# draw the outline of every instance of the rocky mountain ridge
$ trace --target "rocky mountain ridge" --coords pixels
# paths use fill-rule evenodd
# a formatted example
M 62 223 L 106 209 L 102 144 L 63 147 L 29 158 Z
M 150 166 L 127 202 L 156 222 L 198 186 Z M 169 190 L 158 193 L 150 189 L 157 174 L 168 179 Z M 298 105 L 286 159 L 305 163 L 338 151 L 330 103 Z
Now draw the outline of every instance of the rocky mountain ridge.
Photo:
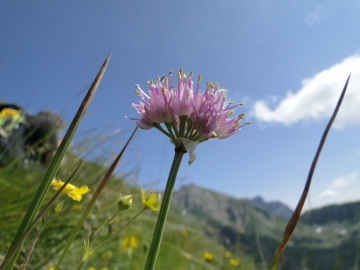
M 269 264 L 280 241 L 285 227 L 292 213 L 292 209 L 280 202 L 265 202 L 260 196 L 252 199 L 236 199 L 226 195 L 192 185 L 188 185 L 173 193 L 173 207 L 180 209 L 183 221 L 193 221 L 200 226 L 208 236 L 218 241 L 230 250 L 238 244 L 241 251 L 253 256 L 260 265 Z M 290 242 L 282 255 L 282 269 L 306 269 L 318 270 L 334 269 L 334 265 L 337 265 L 336 269 L 353 269 L 356 259 L 360 264 L 360 256 L 356 255 L 360 242 L 357 243 L 360 225 L 360 202 L 356 202 L 339 205 L 332 205 L 304 212 L 301 217 Z

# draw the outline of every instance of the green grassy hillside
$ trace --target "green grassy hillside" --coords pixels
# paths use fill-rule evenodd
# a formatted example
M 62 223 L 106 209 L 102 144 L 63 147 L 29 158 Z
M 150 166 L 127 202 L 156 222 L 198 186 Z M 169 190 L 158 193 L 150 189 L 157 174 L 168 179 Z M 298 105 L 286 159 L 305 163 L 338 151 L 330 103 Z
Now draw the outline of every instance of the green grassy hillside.
M 239 252 L 235 255 L 230 252 L 203 229 L 204 224 L 197 219 L 185 220 L 182 215 L 182 211 L 174 206 L 171 209 L 156 269 L 256 269 L 252 261 L 252 257 Z M 120 194 L 132 194 L 134 203 L 130 210 L 121 212 L 111 223 L 103 228 L 95 243 L 100 244 L 109 236 L 120 228 L 143 207 L 140 195 L 139 187 L 128 184 L 127 177 L 123 178 L 113 176 L 102 193 L 85 222 L 81 231 L 66 257 L 61 269 L 76 269 L 82 259 L 84 248 L 84 239 L 91 238 L 105 222 L 109 218 L 117 211 L 117 199 Z M 45 170 L 42 166 L 18 164 L 14 167 L 0 169 L 0 184 L 1 188 L 0 197 L 0 261 L 6 252 Z M 146 259 L 158 212 L 147 210 L 142 214 L 116 238 L 91 258 L 84 269 L 123 269 L 143 269 Z M 48 222 L 38 241 L 32 254 L 27 269 L 49 269 L 56 264 L 59 255 L 78 220 L 84 208 L 92 196 L 91 192 L 83 196 L 82 202 L 75 202 L 65 195 L 60 198 L 64 202 L 60 214 Z M 73 185 L 80 186 L 87 185 L 92 191 L 106 170 L 99 162 L 86 162 L 72 181 Z M 73 155 L 69 154 L 64 165 L 59 170 L 57 178 L 65 181 L 80 161 Z M 17 264 L 21 264 L 28 252 L 33 238 L 40 226 L 31 233 L 26 241 Z M 48 198 L 56 191 L 49 189 Z M 124 246 L 126 240 L 128 244 Z

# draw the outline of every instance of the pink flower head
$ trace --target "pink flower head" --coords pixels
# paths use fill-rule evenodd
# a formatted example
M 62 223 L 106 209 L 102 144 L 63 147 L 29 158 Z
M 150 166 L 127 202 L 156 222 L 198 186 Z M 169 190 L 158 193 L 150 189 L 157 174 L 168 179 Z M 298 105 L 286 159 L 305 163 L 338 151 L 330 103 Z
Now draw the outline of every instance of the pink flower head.
M 149 96 L 136 84 L 137 89 L 136 92 L 141 98 L 143 102 L 140 102 L 140 104 L 132 104 L 133 106 L 141 116 L 141 119 L 137 119 L 137 124 L 140 128 L 147 129 L 152 128 L 155 123 L 170 123 L 174 121 L 175 117 L 170 109 L 169 104 L 172 92 L 160 82 L 153 83 L 151 80 L 148 84 L 148 89 L 150 96 Z
M 244 113 L 232 118 L 227 118 L 234 113 L 233 108 L 243 104 L 229 104 L 224 108 L 225 94 L 224 96 L 225 89 L 219 89 L 219 85 L 216 82 L 215 86 L 210 82 L 207 83 L 207 87 L 203 93 L 199 93 L 201 74 L 197 79 L 197 84 L 195 88 L 192 79 L 192 73 L 188 74 L 183 74 L 181 68 L 177 75 L 178 79 L 177 88 L 172 87 L 172 73 L 171 71 L 169 79 L 165 76 L 155 82 L 152 81 L 148 82 L 149 97 L 137 84 L 136 92 L 141 98 L 140 104 L 132 104 L 140 115 L 140 119 L 134 119 L 139 127 L 145 129 L 149 129 L 155 127 L 172 139 L 172 142 L 176 145 L 182 144 L 181 138 L 199 143 L 212 138 L 224 139 L 229 137 L 238 132 L 242 126 L 240 121 L 244 118 Z M 161 124 L 165 125 L 166 129 L 162 128 Z

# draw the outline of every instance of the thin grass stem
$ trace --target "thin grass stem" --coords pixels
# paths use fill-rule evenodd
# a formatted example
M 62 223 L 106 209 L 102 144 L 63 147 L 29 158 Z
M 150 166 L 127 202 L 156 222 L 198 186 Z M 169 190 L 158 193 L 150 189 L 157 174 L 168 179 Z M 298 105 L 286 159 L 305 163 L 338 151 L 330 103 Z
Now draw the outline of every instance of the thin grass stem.
M 113 162 L 105 174 L 94 193 L 93 197 L 92 198 L 77 224 L 70 237 L 54 269 L 55 270 L 59 269 L 59 267 L 61 264 L 64 258 L 76 236 L 79 231 L 80 230 L 85 219 L 88 215 L 91 209 L 101 192 L 105 186 L 120 160 L 138 128 L 139 127 L 136 127 L 123 148 L 119 154 Z

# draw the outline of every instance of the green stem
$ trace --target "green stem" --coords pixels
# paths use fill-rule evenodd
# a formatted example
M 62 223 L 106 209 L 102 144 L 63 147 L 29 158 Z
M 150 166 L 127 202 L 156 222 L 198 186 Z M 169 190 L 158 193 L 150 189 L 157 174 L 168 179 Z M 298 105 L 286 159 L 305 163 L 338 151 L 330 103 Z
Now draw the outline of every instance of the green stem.
M 166 132 L 162 127 L 160 124 L 156 123 L 154 123 L 153 126 L 159 130 L 161 132 L 167 136 L 171 138 L 171 137 L 170 133 Z
M 190 118 L 188 118 L 187 121 L 187 131 L 185 135 L 185 138 L 189 138 L 187 137 L 191 136 L 190 133 L 191 135 L 194 129 L 194 127 Z
M 94 244 L 96 240 L 100 234 L 103 228 L 109 224 L 119 213 L 122 210 L 118 210 L 115 214 L 100 227 L 97 232 L 94 236 L 92 240 L 91 241 L 91 246 L 93 242 Z
M 179 137 L 184 137 L 185 131 L 186 121 L 188 117 L 186 116 L 180 116 L 179 119 L 180 117 L 180 122 Z
M 78 127 L 90 103 L 103 76 L 111 56 L 109 55 L 103 64 L 80 106 L 64 137 L 49 166 L 37 190 L 15 235 L 9 248 L 10 251 L 15 245 L 27 229 L 34 219 L 37 213 L 40 208 L 50 186 L 51 182 L 55 175 L 65 154 Z M 14 255 L 9 260 L 9 262 L 5 269 L 4 263 L 0 266 L 4 269 L 12 270 L 15 263 L 19 255 L 23 243 L 22 242 Z
M 148 208 L 144 208 L 140 211 L 132 218 L 121 228 L 111 236 L 107 239 L 101 244 L 92 250 L 93 254 L 95 253 L 112 240 L 124 229 L 131 223 L 143 212 Z
M 172 124 L 170 123 L 164 123 L 169 132 L 171 137 L 170 137 L 174 144 L 176 143 L 176 138 L 174 134 L 173 133 L 172 128 Z
M 121 158 L 124 152 L 128 146 L 135 133 L 138 128 L 137 126 L 119 154 L 115 159 L 108 169 L 103 178 L 99 184 L 93 195 L 93 196 L 87 207 L 84 211 L 78 222 L 69 239 L 61 254 L 59 259 L 56 265 L 55 266 L 54 270 L 58 270 L 65 256 L 69 249 L 77 234 L 81 228 L 92 207 L 103 189 L 110 178 Z
M 64 183 L 62 187 L 58 190 L 44 207 L 39 213 L 32 223 L 31 223 L 27 229 L 23 234 L 8 252 L 3 260 L 1 265 L 0 266 L 0 270 L 2 270 L 6 267 L 13 256 L 18 250 L 22 243 L 26 238 L 39 221 L 52 205 L 56 199 L 57 199 L 61 192 L 65 187 L 72 179 L 82 164 L 84 160 L 81 161 L 81 162 L 75 170 L 70 176 Z
M 87 261 L 82 260 L 81 264 L 79 265 L 78 270 L 81 270 Z
M 40 235 L 44 229 L 45 228 L 45 224 L 49 221 L 47 219 L 45 223 L 42 226 L 36 234 L 29 249 L 28 254 L 27 254 L 23 264 L 21 270 L 25 270 L 30 259 L 31 255 L 33 252 L 36 244 Z
M 172 121 L 174 122 L 171 122 L 171 125 L 175 133 L 176 137 L 179 137 L 179 129 L 177 124 L 176 121 Z
M 275 255 L 273 259 L 272 264 L 270 270 L 276 270 L 277 263 L 278 261 L 279 255 Z
M 161 242 L 168 213 L 175 182 L 176 178 L 181 162 L 183 155 L 187 152 L 182 148 L 175 148 L 175 153 L 173 162 L 170 170 L 166 187 L 164 194 L 164 196 L 159 214 L 152 241 L 149 253 L 147 259 L 146 264 L 144 270 L 154 270 L 156 262 L 160 247 Z
M 97 247 L 90 251 L 92 252 L 91 256 L 93 255 L 98 251 L 104 246 L 112 240 L 124 229 L 131 223 L 143 212 L 148 208 L 144 208 L 140 211 L 132 218 L 122 227 L 116 232 Z M 81 264 L 79 265 L 78 270 L 81 270 L 83 266 L 84 266 L 87 261 L 88 260 L 82 260 Z
M 189 139 L 195 141 L 200 141 L 201 139 L 201 135 L 200 134 L 196 132 L 197 133 L 193 133 L 195 134 Z

